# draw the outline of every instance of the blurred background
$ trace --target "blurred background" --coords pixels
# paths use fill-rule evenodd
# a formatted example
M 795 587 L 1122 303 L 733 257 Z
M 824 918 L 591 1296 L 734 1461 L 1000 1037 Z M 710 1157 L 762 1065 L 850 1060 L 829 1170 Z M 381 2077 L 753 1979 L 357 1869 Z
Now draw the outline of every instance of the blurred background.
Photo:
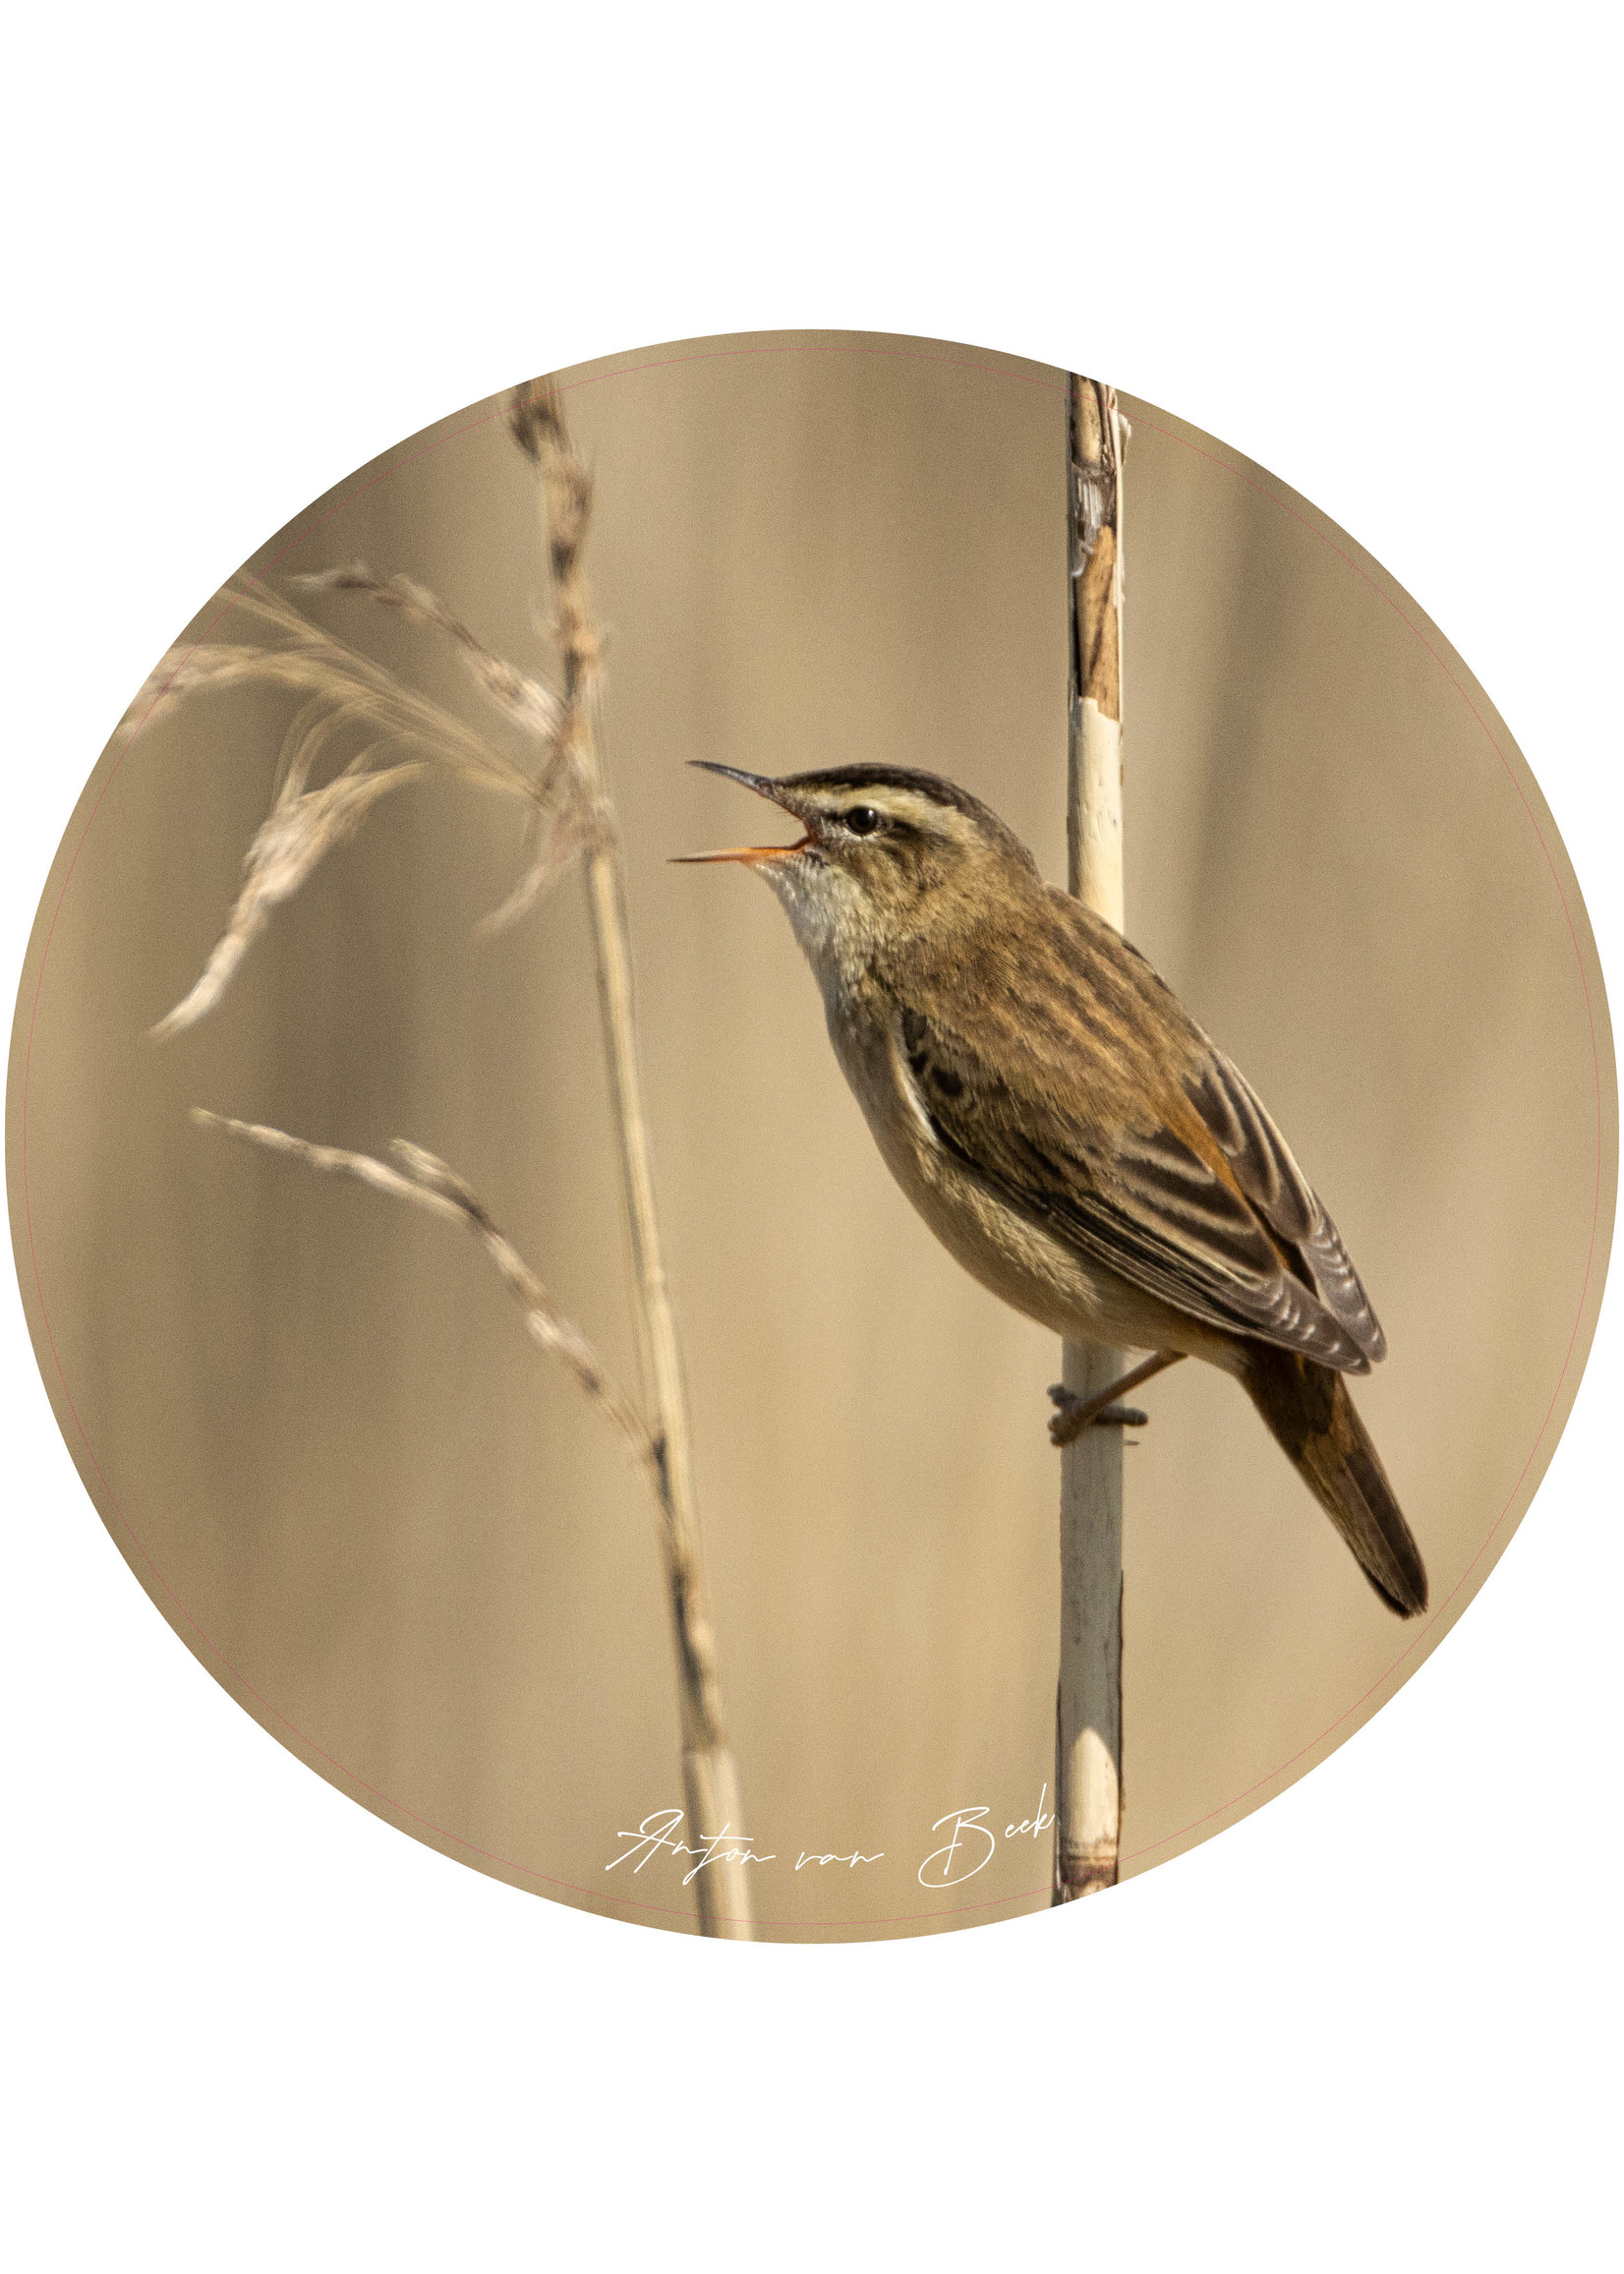
M 625 1380 L 637 1371 L 589 937 L 577 876 L 497 939 L 474 931 L 520 873 L 517 807 L 436 781 L 393 794 L 280 912 L 208 1020 L 160 1047 L 145 1031 L 188 991 L 225 921 L 297 697 L 206 692 L 108 747 L 63 841 L 24 973 L 8 1086 L 8 1170 L 25 1301 L 54 1407 L 93 1500 L 165 1618 L 273 1736 L 402 1830 L 535 1893 L 685 1931 L 693 1906 L 670 1860 L 606 1874 L 622 1833 L 681 1799 L 670 1647 L 648 1493 L 605 1419 L 534 1352 L 486 1259 L 451 1227 L 194 1129 L 191 1103 L 373 1153 L 404 1135 L 455 1166 Z M 1063 880 L 1067 676 L 1064 377 L 1046 368 L 942 343 L 823 333 L 683 343 L 566 374 L 566 411 L 598 482 L 588 562 L 607 634 L 604 755 L 622 829 L 659 1197 L 687 1370 L 725 1703 L 741 1775 L 762 1934 L 833 1940 L 936 1931 L 1046 1905 L 1049 1840 L 1014 1837 L 964 1886 L 930 1892 L 916 1878 L 947 1812 L 982 1805 L 999 1833 L 1052 1801 L 1060 1476 L 1044 1429 L 1059 1347 L 964 1277 L 891 1185 L 832 1056 L 815 988 L 773 897 L 744 871 L 671 868 L 669 855 L 755 838 L 765 809 L 687 759 L 779 772 L 870 758 L 940 770 L 990 801 Z M 1392 1356 L 1356 1393 L 1430 1566 L 1434 1613 L 1410 1626 L 1388 1615 L 1233 1382 L 1186 1366 L 1144 1393 L 1152 1421 L 1127 1453 L 1124 1872 L 1143 1871 L 1258 1804 L 1349 1735 L 1421 1661 L 1485 1577 L 1548 1461 L 1595 1327 L 1616 1186 L 1616 1084 L 1600 978 L 1577 888 L 1537 789 L 1477 683 L 1422 613 L 1348 537 L 1259 468 L 1154 407 L 1127 400 L 1125 730 L 1128 931 L 1259 1089 L 1343 1231 L 1385 1326 Z M 400 444 L 312 506 L 250 564 L 268 579 L 362 558 L 431 585 L 493 647 L 537 671 L 553 662 L 535 488 L 493 400 Z M 522 756 L 438 642 L 355 599 L 319 596 L 309 612 Z M 235 636 L 206 607 L 190 636 Z M 856 1870 L 795 1859 L 880 1853 Z

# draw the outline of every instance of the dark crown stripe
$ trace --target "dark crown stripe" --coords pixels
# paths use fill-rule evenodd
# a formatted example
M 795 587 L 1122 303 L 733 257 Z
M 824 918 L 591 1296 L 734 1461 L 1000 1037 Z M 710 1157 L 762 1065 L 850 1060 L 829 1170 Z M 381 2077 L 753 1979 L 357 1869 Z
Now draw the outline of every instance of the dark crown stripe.
M 875 790 L 890 787 L 912 792 L 946 809 L 956 810 L 974 820 L 987 835 L 1027 866 L 1036 868 L 1031 855 L 1012 830 L 985 803 L 947 779 L 923 770 L 857 762 L 848 766 L 817 770 L 779 779 L 778 787 L 794 791 Z

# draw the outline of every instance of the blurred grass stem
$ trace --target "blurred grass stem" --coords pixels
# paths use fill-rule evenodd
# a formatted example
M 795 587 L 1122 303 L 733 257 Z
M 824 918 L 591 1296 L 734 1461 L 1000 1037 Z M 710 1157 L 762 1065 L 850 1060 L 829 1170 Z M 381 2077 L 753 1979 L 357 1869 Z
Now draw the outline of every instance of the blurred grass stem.
M 600 816 L 585 854 L 587 895 L 596 952 L 599 993 L 631 1248 L 640 1343 L 652 1400 L 662 1542 L 679 1679 L 684 1792 L 690 1840 L 744 1834 L 736 1769 L 725 1729 L 692 1468 L 691 1439 L 678 1343 L 664 1266 L 638 1061 L 621 849 L 611 811 L 604 797 L 594 711 L 600 641 L 580 556 L 591 509 L 591 478 L 570 441 L 556 391 L 548 380 L 533 380 L 515 390 L 509 404 L 510 431 L 537 468 L 542 494 L 564 681 L 559 745 Z M 751 1903 L 744 1868 L 724 1846 L 717 1860 L 694 1879 L 702 1933 L 725 1939 L 752 1939 Z

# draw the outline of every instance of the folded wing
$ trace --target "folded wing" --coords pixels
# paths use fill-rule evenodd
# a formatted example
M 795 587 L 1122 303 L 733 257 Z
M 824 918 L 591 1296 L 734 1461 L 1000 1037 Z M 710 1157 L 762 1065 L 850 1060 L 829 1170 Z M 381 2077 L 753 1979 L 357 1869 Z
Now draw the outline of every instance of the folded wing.
M 1123 1278 L 1204 1323 L 1296 1351 L 1339 1371 L 1363 1372 L 1385 1352 L 1384 1338 L 1335 1227 L 1304 1178 L 1278 1130 L 1245 1080 L 1192 1025 L 1183 1075 L 1160 1069 L 1168 1109 L 1162 1122 L 1131 1130 L 1106 1147 L 1098 1126 L 1125 1118 L 1076 1111 L 1074 1084 L 1091 1077 L 1034 1036 L 1013 1043 L 1008 1026 L 1000 1036 L 996 1068 L 964 1034 L 909 1011 L 899 1036 L 919 1106 L 943 1145 L 1014 1206 Z M 1158 1083 L 1140 1079 L 1134 1095 L 1155 1094 Z

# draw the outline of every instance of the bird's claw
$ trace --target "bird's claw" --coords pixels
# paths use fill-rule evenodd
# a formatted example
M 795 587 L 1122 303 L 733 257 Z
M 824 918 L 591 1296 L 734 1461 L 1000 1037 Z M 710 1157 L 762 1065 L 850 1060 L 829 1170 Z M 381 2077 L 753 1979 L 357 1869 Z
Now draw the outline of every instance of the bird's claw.
M 1053 1445 L 1061 1448 L 1075 1441 L 1089 1427 L 1142 1428 L 1148 1426 L 1148 1415 L 1140 1409 L 1114 1403 L 1093 1411 L 1089 1402 L 1078 1398 L 1061 1383 L 1049 1387 L 1049 1398 L 1060 1409 L 1049 1425 L 1049 1437 Z

